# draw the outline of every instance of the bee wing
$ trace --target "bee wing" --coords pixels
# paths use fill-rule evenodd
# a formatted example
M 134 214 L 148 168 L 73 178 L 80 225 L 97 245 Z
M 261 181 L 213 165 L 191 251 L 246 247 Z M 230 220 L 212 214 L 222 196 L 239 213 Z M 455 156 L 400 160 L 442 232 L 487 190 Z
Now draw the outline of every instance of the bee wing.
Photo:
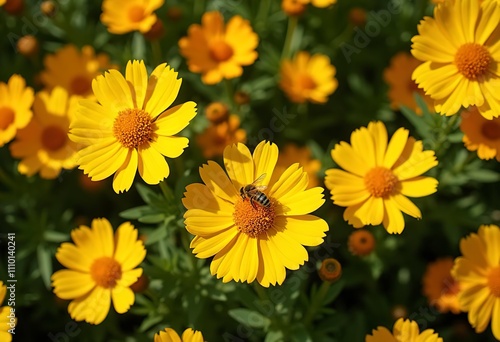
M 256 189 L 260 191 L 263 191 L 267 189 L 267 186 L 263 185 L 259 185 L 261 186 L 255 186 L 255 190 Z
M 266 176 L 268 174 L 264 173 L 261 175 L 260 175 L 257 179 L 252 182 L 252 185 L 255 185 L 261 182 L 262 182 L 262 181 Z

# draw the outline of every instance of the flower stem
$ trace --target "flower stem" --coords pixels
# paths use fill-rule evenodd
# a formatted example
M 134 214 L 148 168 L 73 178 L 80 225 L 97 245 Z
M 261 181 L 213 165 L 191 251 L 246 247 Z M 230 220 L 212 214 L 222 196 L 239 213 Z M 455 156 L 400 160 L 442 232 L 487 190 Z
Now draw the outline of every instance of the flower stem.
M 224 84 L 226 92 L 226 95 L 228 99 L 228 103 L 230 104 L 231 108 L 231 110 L 235 111 L 236 110 L 236 106 L 234 100 L 234 91 L 231 80 L 225 79 L 224 80 Z
M 332 283 L 324 281 L 312 299 L 303 321 L 306 326 L 310 324 L 318 310 L 322 307 L 323 302 L 330 288 L 331 284 Z
M 289 58 L 290 57 L 290 53 L 291 43 L 293 39 L 294 33 L 298 23 L 298 18 L 295 16 L 289 16 L 287 30 L 284 46 L 282 52 L 281 59 Z
M 167 201 L 171 201 L 173 199 L 173 195 L 171 190 L 166 183 L 166 180 L 164 180 L 159 183 L 160 187 L 161 190 L 164 196 Z
M 161 46 L 158 39 L 153 39 L 151 42 L 152 55 L 153 59 L 154 65 L 158 65 L 161 64 L 162 60 L 162 55 Z

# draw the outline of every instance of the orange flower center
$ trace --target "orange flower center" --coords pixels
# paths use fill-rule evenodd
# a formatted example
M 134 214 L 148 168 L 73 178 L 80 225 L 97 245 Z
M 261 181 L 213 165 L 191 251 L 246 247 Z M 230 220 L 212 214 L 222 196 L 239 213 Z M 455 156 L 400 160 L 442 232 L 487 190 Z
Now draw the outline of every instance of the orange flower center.
M 112 258 L 108 257 L 102 257 L 95 260 L 90 269 L 90 273 L 93 279 L 97 285 L 106 288 L 112 288 L 116 286 L 117 280 L 121 279 L 122 275 L 122 271 L 121 266 L 117 261 Z
M 143 6 L 133 5 L 135 6 L 131 6 L 128 11 L 128 18 L 133 22 L 138 22 L 142 21 L 145 17 L 145 12 Z
M 499 266 L 492 268 L 489 273 L 487 278 L 488 282 L 488 285 L 492 294 L 496 297 L 500 297 L 500 266 Z
M 328 258 L 324 260 L 323 260 L 322 264 L 318 273 L 319 273 L 320 278 L 324 281 L 330 282 L 334 282 L 336 280 L 341 277 L 342 271 L 342 267 L 341 265 L 336 259 L 332 258 Z
M 496 140 L 500 139 L 500 126 L 497 122 L 491 121 L 487 121 L 482 124 L 481 128 L 481 132 L 483 136 L 490 140 Z
M 455 63 L 459 71 L 467 78 L 471 80 L 475 80 L 486 72 L 492 60 L 492 58 L 488 50 L 483 46 L 476 43 L 466 43 L 459 48 L 455 56 Z
M 396 189 L 399 184 L 398 178 L 394 175 L 392 171 L 384 167 L 379 167 L 377 166 L 372 169 L 365 175 L 364 179 L 365 185 L 370 193 L 375 197 L 385 197 L 391 195 Z
M 91 80 L 88 78 L 84 76 L 77 76 L 72 79 L 72 80 L 70 84 L 70 88 L 72 93 L 74 94 L 81 95 L 85 95 L 91 92 Z
M 41 137 L 42 145 L 47 149 L 51 151 L 56 151 L 65 146 L 67 139 L 67 135 L 66 131 L 55 125 L 51 125 L 46 127 L 43 131 Z
M 118 116 L 115 120 L 113 130 L 114 135 L 123 146 L 127 148 L 137 148 L 151 141 L 152 139 L 154 125 L 149 114 L 142 110 L 134 108 L 135 109 L 129 109 L 119 112 Z
M 3 130 L 7 129 L 14 121 L 15 116 L 15 112 L 9 107 L 0 107 L 0 129 Z
M 239 199 L 235 205 L 235 209 L 233 216 L 234 221 L 239 231 L 248 235 L 251 237 L 256 237 L 273 227 L 275 215 L 272 202 L 269 207 L 265 207 L 254 201 L 253 207 L 249 199 L 244 199 L 246 200 Z
M 306 74 L 303 74 L 298 76 L 298 83 L 302 89 L 306 90 L 310 90 L 315 88 L 317 86 L 315 81 L 314 81 L 312 77 Z
M 210 46 L 210 57 L 214 60 L 218 62 L 223 62 L 228 60 L 233 56 L 234 52 L 231 46 L 229 45 L 225 42 L 221 40 L 220 40 L 213 42 Z

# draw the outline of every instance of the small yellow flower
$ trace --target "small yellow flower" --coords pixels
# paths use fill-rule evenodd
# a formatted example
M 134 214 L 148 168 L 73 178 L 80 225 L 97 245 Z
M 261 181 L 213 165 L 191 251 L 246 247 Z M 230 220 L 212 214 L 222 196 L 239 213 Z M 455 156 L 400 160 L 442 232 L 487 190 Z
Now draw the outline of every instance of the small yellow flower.
M 393 330 L 392 334 L 386 327 L 379 327 L 375 330 L 372 331 L 372 335 L 367 335 L 364 342 L 443 342 L 443 339 L 436 333 L 431 328 L 420 332 L 416 321 L 406 320 L 400 317 L 393 326 Z
M 182 335 L 182 339 L 174 330 L 170 328 L 166 328 L 166 329 L 155 334 L 154 338 L 154 342 L 204 342 L 204 341 L 201 331 L 196 331 L 190 328 L 186 329 Z
M 500 118 L 496 118 L 489 120 L 483 117 L 478 111 L 476 107 L 472 107 L 467 110 L 464 110 L 461 115 L 462 120 L 460 126 L 461 131 L 464 133 L 463 140 L 466 148 L 471 151 L 477 151 L 477 155 L 481 159 L 487 160 L 495 158 L 500 162 Z
M 207 84 L 215 84 L 224 79 L 230 79 L 241 76 L 243 72 L 242 66 L 247 66 L 253 64 L 258 55 L 255 50 L 258 44 L 258 36 L 254 32 L 248 21 L 237 15 L 231 18 L 225 27 L 224 23 L 224 19 L 221 13 L 216 11 L 204 13 L 202 20 L 202 25 L 194 24 L 189 27 L 188 36 L 180 39 L 179 42 L 180 52 L 187 60 L 188 67 L 191 72 L 202 74 L 202 81 Z
M 18 166 L 18 171 L 30 177 L 39 171 L 42 178 L 49 179 L 56 178 L 60 173 L 62 169 L 73 169 L 76 165 L 76 144 L 68 139 L 69 125 L 76 112 L 78 97 L 69 97 L 65 89 L 57 87 L 50 93 L 44 91 L 37 93 L 34 102 L 34 117 L 24 129 L 19 130 L 15 141 L 10 145 L 10 149 L 13 156 L 22 159 Z
M 442 3 L 434 8 L 434 17 L 425 17 L 418 26 L 419 35 L 412 38 L 412 54 L 424 63 L 416 68 L 412 77 L 417 83 L 434 101 L 435 111 L 443 115 L 452 115 L 458 112 L 461 107 L 477 106 L 480 114 L 489 119 L 500 116 L 500 99 L 497 88 L 500 83 L 500 76 L 498 72 L 500 65 L 500 43 L 497 30 L 500 19 L 500 3 L 496 1 L 486 1 L 481 4 L 477 1 L 463 0 L 456 0 Z
M 210 268 L 211 273 L 226 282 L 233 280 L 250 283 L 256 280 L 263 286 L 282 284 L 286 275 L 286 269 L 297 270 L 308 258 L 308 253 L 304 246 L 316 246 L 322 243 L 329 225 L 322 219 L 309 214 L 319 208 L 324 202 L 322 188 L 318 187 L 306 190 L 308 183 L 307 175 L 297 163 L 287 168 L 275 183 L 270 183 L 278 157 L 278 149 L 276 145 L 263 141 L 256 147 L 253 156 L 244 144 L 227 145 L 223 155 L 227 175 L 217 163 L 210 161 L 199 169 L 204 184 L 195 183 L 187 186 L 183 203 L 188 210 L 184 215 L 186 228 L 195 237 L 191 243 L 195 256 L 203 259 L 213 257 Z M 252 196 L 253 188 L 242 189 L 258 180 L 255 185 L 260 192 Z
M 12 336 L 9 330 L 16 327 L 15 326 L 17 324 L 17 318 L 10 317 L 8 316 L 16 315 L 11 313 L 11 307 L 7 306 L 3 306 L 5 307 L 0 307 L 0 341 L 5 342 L 12 342 Z M 0 305 L 4 301 L 7 290 L 7 287 L 0 280 Z M 12 327 L 11 324 L 15 324 Z
M 149 78 L 143 61 L 129 61 L 126 68 L 125 77 L 116 70 L 111 70 L 93 80 L 92 87 L 99 103 L 89 100 L 81 100 L 78 112 L 70 127 L 70 139 L 82 146 L 78 154 L 78 163 L 83 171 L 96 181 L 104 179 L 114 174 L 113 188 L 116 193 L 129 190 L 133 182 L 137 170 L 147 184 L 157 184 L 169 175 L 169 167 L 164 157 L 178 158 L 190 142 L 187 138 L 174 136 L 187 126 L 196 113 L 196 104 L 192 101 L 177 105 L 167 110 L 177 97 L 182 79 L 177 78 L 177 73 L 164 63 L 155 68 Z
M 68 311 L 72 319 L 79 321 L 84 320 L 91 324 L 100 324 L 107 316 L 112 301 L 116 312 L 121 314 L 127 312 L 135 300 L 135 296 L 130 287 L 142 274 L 142 268 L 135 268 L 144 260 L 146 253 L 142 241 L 138 240 L 138 231 L 128 222 L 121 224 L 113 236 L 113 229 L 108 220 L 103 218 L 93 220 L 90 228 L 86 226 L 81 226 L 70 233 L 74 243 L 63 243 L 58 249 L 56 255 L 57 260 L 68 269 L 59 270 L 52 275 L 52 284 L 55 293 L 60 299 L 72 300 L 68 307 Z
M 386 128 L 382 122 L 371 122 L 367 128 L 363 127 L 351 133 L 351 145 L 345 142 L 338 143 L 331 153 L 334 161 L 346 171 L 338 169 L 330 169 L 326 171 L 325 185 L 331 190 L 333 203 L 347 208 L 344 212 L 344 219 L 357 229 L 366 225 L 377 225 L 382 224 L 389 233 L 402 233 L 405 224 L 402 212 L 417 218 L 421 218 L 421 211 L 406 197 L 422 197 L 435 193 L 438 182 L 435 178 L 421 176 L 427 171 L 438 164 L 433 151 L 423 151 L 422 141 L 417 141 L 409 135 L 408 130 L 401 128 L 396 131 L 389 142 Z
M 297 54 L 293 60 L 283 60 L 280 71 L 281 77 L 279 85 L 291 101 L 297 103 L 303 103 L 307 101 L 315 103 L 326 103 L 329 96 L 336 90 L 338 83 L 335 77 L 336 70 L 334 66 L 330 64 L 330 60 L 327 56 L 320 54 L 316 54 L 312 56 L 307 52 L 303 51 Z
M 443 258 L 429 264 L 423 277 L 423 291 L 430 304 L 435 306 L 440 312 L 445 313 L 449 311 L 455 314 L 460 313 L 460 306 L 458 300 L 458 294 L 460 287 L 459 283 L 451 276 L 451 270 L 453 266 L 453 258 Z
M 461 308 L 464 312 L 468 312 L 468 320 L 477 333 L 483 332 L 491 321 L 491 327 L 494 337 L 500 341 L 500 228 L 495 225 L 481 225 L 477 234 L 473 233 L 460 241 L 460 250 L 463 256 L 456 258 L 451 274 L 460 283 L 459 302 Z
M 145 33 L 149 31 L 158 19 L 154 11 L 159 8 L 164 4 L 164 0 L 103 0 L 102 7 L 101 22 L 107 27 L 109 32 L 115 34 L 124 34 L 133 31 L 140 31 L 141 33 Z
M 305 5 L 310 3 L 314 6 L 320 8 L 325 8 L 336 3 L 338 1 L 336 0 L 298 0 L 300 3 L 305 4 Z
M 25 80 L 20 75 L 12 75 L 7 84 L 3 83 L 0 83 L 0 147 L 12 140 L 16 134 L 17 130 L 26 127 L 30 121 L 33 114 L 31 109 L 34 99 L 34 93 L 32 88 L 26 86 Z
M 425 95 L 423 90 L 418 87 L 414 80 L 412 80 L 412 72 L 422 63 L 411 55 L 405 52 L 402 52 L 397 54 L 391 59 L 389 67 L 384 70 L 384 78 L 389 86 L 388 96 L 391 102 L 391 107 L 394 109 L 400 109 L 401 106 L 406 106 L 413 110 L 418 114 L 422 113 L 421 109 L 417 104 L 414 97 L 414 93 L 417 92 L 424 100 L 428 107 L 432 109 L 433 102 L 431 98 Z
M 78 95 L 86 97 L 93 96 L 91 84 L 93 78 L 101 74 L 104 70 L 111 69 L 116 69 L 116 66 L 110 63 L 108 55 L 101 53 L 96 56 L 92 46 L 85 46 L 80 50 L 73 45 L 66 45 L 60 49 L 54 54 L 46 56 L 44 60 L 45 69 L 40 76 L 42 82 L 48 90 L 52 90 L 55 86 L 60 86 L 66 89 L 70 95 Z

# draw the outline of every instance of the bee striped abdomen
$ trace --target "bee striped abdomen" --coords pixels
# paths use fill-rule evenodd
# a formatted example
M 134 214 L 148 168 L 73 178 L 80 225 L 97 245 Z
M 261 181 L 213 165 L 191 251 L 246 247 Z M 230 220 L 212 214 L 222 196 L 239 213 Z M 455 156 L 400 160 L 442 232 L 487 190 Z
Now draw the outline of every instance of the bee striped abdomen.
M 259 203 L 261 205 L 265 207 L 269 207 L 271 203 L 268 197 L 262 192 L 261 192 L 255 197 L 255 201 Z

